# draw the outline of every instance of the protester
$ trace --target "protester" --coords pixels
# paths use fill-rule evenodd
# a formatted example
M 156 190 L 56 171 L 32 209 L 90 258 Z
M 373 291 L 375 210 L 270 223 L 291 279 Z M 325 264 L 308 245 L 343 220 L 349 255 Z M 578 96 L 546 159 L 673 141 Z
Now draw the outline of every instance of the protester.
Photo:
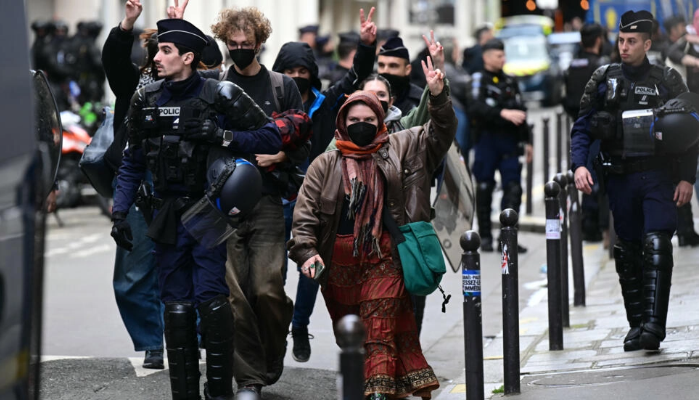
M 346 314 L 359 314 L 366 328 L 365 395 L 369 399 L 401 398 L 411 395 L 427 398 L 439 385 L 434 373 L 422 354 L 409 295 L 404 286 L 400 264 L 392 250 L 391 238 L 382 221 L 385 213 L 401 225 L 409 221 L 428 221 L 430 217 L 429 189 L 433 171 L 439 164 L 453 140 L 457 123 L 444 84 L 442 71 L 434 70 L 430 58 L 424 67 L 431 96 L 430 112 L 432 119 L 425 125 L 389 135 L 384 124 L 384 111 L 378 97 L 372 92 L 362 91 L 351 95 L 338 113 L 336 135 L 339 151 L 325 152 L 311 164 L 298 198 L 294 214 L 293 237 L 288 244 L 291 259 L 302 266 L 302 273 L 313 279 L 321 264 L 327 268 L 326 274 L 320 276 L 323 294 L 334 325 Z M 397 169 L 389 166 L 394 164 L 420 166 L 400 174 Z
M 263 177 L 263 195 L 254 210 L 242 220 L 236 231 L 227 242 L 227 281 L 231 293 L 230 300 L 235 316 L 235 336 L 234 373 L 238 388 L 237 396 L 259 399 L 263 387 L 274 384 L 282 375 L 287 344 L 286 340 L 293 313 L 293 304 L 284 291 L 285 241 L 283 199 L 288 184 L 281 185 L 269 167 L 275 166 L 276 171 L 302 165 L 308 159 L 310 144 L 304 143 L 293 149 L 281 150 L 271 155 L 257 154 L 254 161 L 258 166 Z M 239 9 L 223 9 L 212 29 L 216 38 L 225 42 L 234 64 L 223 74 L 223 80 L 232 82 L 245 91 L 269 116 L 291 110 L 304 110 L 302 98 L 293 79 L 280 73 L 269 70 L 255 58 L 272 32 L 271 23 L 258 8 L 250 7 Z

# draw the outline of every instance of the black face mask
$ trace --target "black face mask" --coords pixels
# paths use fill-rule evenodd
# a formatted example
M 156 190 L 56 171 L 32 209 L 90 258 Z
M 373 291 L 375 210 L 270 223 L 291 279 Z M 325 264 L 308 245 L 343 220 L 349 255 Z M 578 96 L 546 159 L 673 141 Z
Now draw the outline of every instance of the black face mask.
M 387 101 L 380 101 L 381 106 L 384 111 L 385 115 L 387 114 L 389 107 L 389 105 Z
M 299 91 L 302 95 L 308 91 L 310 87 L 310 80 L 306 78 L 298 77 L 294 77 L 293 79 L 296 84 Z
M 234 63 L 238 68 L 242 70 L 248 67 L 253 61 L 255 57 L 255 49 L 238 49 L 230 50 L 229 48 L 229 54 Z
M 347 127 L 347 131 L 350 138 L 352 142 L 356 144 L 357 146 L 362 147 L 369 145 L 374 139 L 377 133 L 377 126 L 366 122 L 357 122 Z
M 398 96 L 402 95 L 408 88 L 410 84 L 410 76 L 400 76 L 389 74 L 384 73 L 379 75 L 383 76 L 390 83 L 391 87 L 391 92 Z

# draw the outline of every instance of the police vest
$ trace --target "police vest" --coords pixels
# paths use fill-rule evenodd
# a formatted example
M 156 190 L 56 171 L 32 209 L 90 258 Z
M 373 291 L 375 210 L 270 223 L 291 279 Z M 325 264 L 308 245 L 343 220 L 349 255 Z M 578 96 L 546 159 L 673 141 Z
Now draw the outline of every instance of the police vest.
M 599 66 L 598 60 L 592 56 L 587 57 L 581 57 L 573 59 L 567 72 L 566 87 L 566 97 L 564 100 L 564 105 L 567 111 L 573 116 L 577 116 L 580 105 L 580 101 L 584 93 L 586 83 L 590 80 L 592 75 Z
M 485 89 L 485 102 L 490 106 L 494 107 L 498 106 L 502 108 L 513 109 L 518 109 L 522 107 L 522 102 L 519 93 L 516 89 L 517 85 L 517 81 L 511 77 L 506 75 L 500 80 L 498 76 L 482 75 L 481 83 Z
M 197 97 L 181 100 L 171 100 L 162 106 L 155 106 L 161 94 L 161 85 L 150 85 L 146 87 L 145 107 L 140 111 L 138 129 L 148 167 L 153 176 L 154 189 L 161 193 L 173 190 L 185 191 L 194 196 L 200 196 L 204 193 L 206 182 L 207 160 L 212 145 L 199 141 L 191 141 L 184 138 L 184 121 L 195 119 L 217 119 L 218 115 L 213 106 L 215 97 L 217 81 L 208 79 Z
M 652 65 L 650 71 L 643 81 L 633 82 L 625 78 L 620 64 L 611 64 L 607 69 L 605 78 L 606 90 L 604 104 L 604 109 L 616 118 L 615 136 L 602 142 L 602 150 L 613 156 L 620 156 L 624 158 L 635 157 L 647 157 L 656 155 L 656 145 L 653 137 L 649 133 L 652 120 L 643 112 L 634 113 L 633 110 L 647 110 L 661 107 L 669 98 L 669 91 L 664 82 L 664 71 L 663 67 Z

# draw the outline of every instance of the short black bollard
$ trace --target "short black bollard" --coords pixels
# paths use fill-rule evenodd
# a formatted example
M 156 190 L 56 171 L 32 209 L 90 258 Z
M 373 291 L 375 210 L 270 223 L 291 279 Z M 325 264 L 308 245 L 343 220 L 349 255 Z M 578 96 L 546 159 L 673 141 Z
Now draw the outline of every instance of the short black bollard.
M 543 121 L 543 129 L 542 133 L 543 137 L 542 152 L 543 156 L 543 173 L 544 171 L 543 179 L 547 180 L 550 175 L 549 172 L 549 118 L 543 118 L 542 123 Z
M 560 187 L 559 199 L 561 227 L 560 254 L 561 281 L 562 319 L 563 327 L 570 327 L 569 308 L 569 276 L 568 247 L 568 214 L 567 209 L 568 187 L 568 180 L 566 174 L 562 173 L 557 173 L 554 180 Z
M 502 292 L 503 330 L 504 372 L 504 391 L 506 395 L 520 393 L 520 361 L 519 338 L 519 310 L 518 277 L 518 235 L 517 231 L 518 213 L 512 209 L 506 209 L 500 214 L 501 230 L 502 256 L 501 270 L 502 274 Z
M 478 252 L 481 242 L 479 234 L 475 231 L 466 231 L 460 239 L 460 245 L 463 251 L 461 263 L 462 267 L 462 277 L 464 302 L 463 303 L 466 386 L 466 400 L 484 400 L 484 380 L 482 322 L 481 287 L 480 262 L 480 256 Z
M 573 280 L 574 292 L 574 306 L 585 306 L 585 281 L 583 257 L 582 228 L 582 216 L 579 201 L 579 195 L 574 183 L 574 174 L 570 169 L 567 173 L 567 178 L 569 182 L 568 188 L 570 201 L 569 220 L 569 226 Z
M 532 197 L 533 179 L 533 175 L 534 155 L 532 160 L 528 163 L 526 162 L 526 213 L 528 215 L 532 215 L 533 210 Z M 532 132 L 534 125 L 530 123 L 530 132 Z
M 364 353 L 365 331 L 364 326 L 359 317 L 355 315 L 347 315 L 340 320 L 336 326 L 336 330 L 338 337 L 338 343 L 341 347 L 340 362 L 340 372 L 338 382 L 338 393 L 342 394 L 341 400 L 364 400 Z
M 563 350 L 563 335 L 561 301 L 560 245 L 561 234 L 560 229 L 559 210 L 560 210 L 558 197 L 560 190 L 559 185 L 555 182 L 548 182 L 545 186 L 546 231 L 548 294 L 549 347 L 550 350 Z
M 562 154 L 563 140 L 564 118 L 565 114 L 561 113 L 557 113 L 556 116 L 556 166 L 555 171 L 561 170 L 562 166 Z

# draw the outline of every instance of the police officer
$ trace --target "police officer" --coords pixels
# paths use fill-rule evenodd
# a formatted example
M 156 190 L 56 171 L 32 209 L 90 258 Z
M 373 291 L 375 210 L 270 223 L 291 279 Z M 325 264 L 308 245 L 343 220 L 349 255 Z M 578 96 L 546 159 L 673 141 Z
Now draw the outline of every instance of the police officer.
M 230 293 L 225 280 L 226 247 L 223 243 L 210 249 L 198 242 L 183 226 L 180 216 L 205 194 L 207 165 L 221 158 L 216 154 L 277 153 L 281 146 L 279 131 L 259 107 L 238 87 L 231 83 L 201 78 L 195 71 L 207 42 L 205 35 L 191 23 L 177 18 L 158 21 L 158 52 L 154 59 L 160 77 L 164 79 L 140 88 L 133 96 L 127 119 L 130 146 L 126 151 L 118 174 L 113 213 L 112 235 L 119 246 L 130 249 L 131 229 L 125 218 L 147 168 L 152 172 L 155 192 L 152 200 L 157 212 L 147 234 L 155 241 L 155 252 L 162 301 L 165 305 L 164 317 L 166 345 L 170 366 L 171 387 L 173 399 L 199 399 L 199 380 L 196 306 L 201 319 L 200 331 L 207 354 L 207 383 L 204 390 L 205 398 L 227 399 L 232 397 L 233 315 L 227 297 Z
M 494 176 L 496 169 L 500 171 L 503 194 L 501 209 L 511 208 L 518 211 L 521 204 L 522 189 L 521 184 L 521 165 L 519 161 L 520 148 L 523 143 L 528 163 L 531 159 L 532 153 L 530 133 L 526 121 L 526 109 L 522 101 L 517 81 L 502 71 L 505 60 L 504 43 L 499 39 L 491 39 L 482 46 L 484 69 L 472 75 L 471 87 L 468 96 L 468 112 L 475 138 L 473 173 L 477 182 L 477 214 L 481 239 L 481 250 L 488 252 L 493 251 L 490 216 L 491 212 L 492 194 L 495 184 Z M 525 248 L 519 246 L 519 251 L 524 252 Z
M 586 84 L 596 69 L 603 65 L 610 63 L 610 59 L 601 53 L 603 42 L 608 40 L 604 36 L 604 29 L 599 23 L 586 23 L 580 31 L 581 36 L 580 51 L 572 61 L 564 76 L 566 95 L 563 101 L 563 108 L 574 121 L 578 116 L 580 105 L 580 100 L 583 95 Z M 606 206 L 600 207 L 600 204 L 606 204 L 607 200 L 599 189 L 597 176 L 593 172 L 594 185 L 592 195 L 583 194 L 582 207 L 583 217 L 582 221 L 583 225 L 582 230 L 584 240 L 591 241 L 598 241 L 602 240 L 601 230 L 607 230 L 608 225 L 609 211 Z M 600 141 L 594 141 L 591 146 L 587 167 L 592 170 L 593 157 L 599 153 Z
M 665 327 L 669 301 L 673 260 L 671 238 L 676 227 L 676 208 L 690 201 L 697 165 L 697 147 L 679 156 L 670 156 L 658 151 L 653 137 L 649 135 L 654 117 L 644 110 L 657 108 L 687 90 L 679 73 L 671 68 L 651 65 L 645 53 L 651 48 L 652 16 L 648 11 L 628 11 L 620 17 L 618 42 L 622 62 L 600 67 L 589 80 L 581 101 L 581 109 L 572 131 L 572 168 L 575 172 L 576 188 L 586 193 L 591 193 L 592 176 L 585 166 L 591 141 L 601 139 L 600 163 L 604 168 L 604 176 L 618 240 L 614 248 L 614 256 L 630 329 L 624 340 L 624 351 L 643 349 L 656 350 L 665 336 Z M 672 170 L 677 162 L 680 182 L 674 192 Z

